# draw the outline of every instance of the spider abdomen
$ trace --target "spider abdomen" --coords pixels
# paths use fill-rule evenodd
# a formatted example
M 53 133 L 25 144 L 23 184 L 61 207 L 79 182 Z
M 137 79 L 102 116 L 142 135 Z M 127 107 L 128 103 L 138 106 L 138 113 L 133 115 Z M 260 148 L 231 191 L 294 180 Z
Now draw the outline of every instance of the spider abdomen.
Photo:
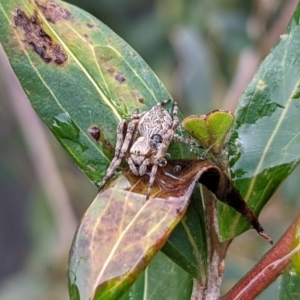
M 138 126 L 138 131 L 140 132 L 141 136 L 144 136 L 150 139 L 156 134 L 160 134 L 158 135 L 163 136 L 172 126 L 173 121 L 171 117 L 167 111 L 161 106 L 155 106 L 141 118 L 141 119 Z

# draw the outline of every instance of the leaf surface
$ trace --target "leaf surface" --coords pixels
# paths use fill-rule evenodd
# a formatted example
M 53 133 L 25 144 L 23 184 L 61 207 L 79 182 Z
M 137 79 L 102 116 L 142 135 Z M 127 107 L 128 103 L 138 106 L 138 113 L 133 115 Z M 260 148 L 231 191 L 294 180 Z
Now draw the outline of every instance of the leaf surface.
M 9 57 L 10 62 L 34 108 L 76 163 L 94 183 L 98 185 L 113 155 L 118 122 L 123 118 L 129 118 L 134 109 L 138 108 L 142 111 L 148 110 L 159 101 L 171 97 L 153 72 L 134 50 L 102 23 L 87 13 L 77 8 L 59 1 L 8 0 L 0 3 L 0 41 Z M 299 136 L 298 107 L 299 95 L 298 87 L 299 69 L 299 7 L 293 18 L 288 31 L 279 44 L 267 58 L 245 92 L 240 107 L 237 112 L 237 119 L 231 136 L 230 161 L 236 186 L 255 211 L 259 212 L 278 186 L 294 168 L 299 160 Z M 191 273 L 198 273 L 194 266 L 199 266 L 199 259 L 189 260 L 205 248 L 205 239 L 202 234 L 201 222 L 196 225 L 192 223 L 200 221 L 202 213 L 199 204 L 199 213 L 187 215 L 187 226 L 182 222 L 183 234 L 177 233 L 181 238 L 185 237 L 188 246 L 183 251 L 178 242 L 172 244 L 182 262 L 189 261 L 188 267 Z M 249 224 L 241 216 L 228 206 L 220 205 L 220 233 L 224 240 L 231 238 L 248 228 Z M 173 159 L 192 156 L 188 148 L 172 142 L 169 153 Z M 99 128 L 99 138 L 95 139 L 90 131 L 94 124 Z M 171 113 L 171 104 L 167 108 Z
M 224 147 L 225 141 L 229 132 L 234 121 L 234 117 L 231 112 L 222 110 L 216 110 L 204 115 L 193 115 L 188 117 L 183 120 L 182 125 L 185 130 L 196 139 L 200 141 L 201 145 L 209 152 L 212 152 L 212 154 L 216 155 L 220 154 Z
M 293 254 L 291 256 L 291 262 L 289 267 L 284 273 L 281 277 L 279 297 L 280 300 L 287 299 L 298 299 L 300 296 L 300 257 L 300 250 L 299 252 L 300 246 L 299 240 L 300 234 L 300 223 L 299 218 L 295 221 L 295 227 L 291 239 L 291 249 Z M 288 246 L 289 244 L 285 245 Z
M 131 288 L 120 300 L 138 300 L 142 299 L 153 300 L 162 300 L 160 299 L 169 300 L 178 299 L 185 300 L 189 300 L 191 296 L 193 280 L 187 273 L 169 259 L 161 252 L 159 252 L 147 268 Z
M 191 195 L 198 180 L 208 170 L 213 167 L 210 161 L 198 161 L 194 162 L 181 162 L 181 174 L 174 173 L 174 165 L 168 164 L 163 168 L 158 169 L 156 184 L 152 190 L 156 193 L 146 202 L 145 192 L 147 187 L 144 182 L 147 176 L 137 178 L 130 173 L 118 176 L 108 184 L 107 189 L 98 195 L 83 217 L 73 242 L 69 264 L 69 282 L 71 299 L 117 299 L 127 290 L 146 267 L 154 256 L 166 242 L 171 232 L 182 218 L 187 208 Z
M 7 54 L 13 68 L 35 110 L 79 167 L 97 186 L 100 182 L 113 156 L 116 139 L 116 129 L 119 122 L 122 118 L 129 118 L 134 109 L 138 108 L 142 111 L 148 110 L 159 101 L 170 98 L 169 94 L 154 73 L 135 51 L 105 25 L 89 14 L 71 5 L 58 1 L 9 0 L 0 3 L 0 40 Z M 186 157 L 190 158 L 191 154 L 188 147 L 173 143 L 169 149 L 170 159 Z M 71 289 L 74 296 L 80 292 L 74 284 Z M 196 275 L 198 267 L 192 262 L 192 269 Z M 171 112 L 172 104 L 165 107 Z M 193 259 L 193 252 L 188 254 Z M 176 133 L 182 135 L 180 130 Z M 177 222 L 175 217 L 172 222 Z M 146 180 L 143 184 L 148 185 Z
M 289 272 L 282 275 L 280 285 L 279 295 L 278 299 L 282 300 L 299 299 L 300 297 L 300 277 L 292 270 L 289 271 Z
M 285 34 L 281 36 L 281 40 L 262 63 L 253 79 L 242 96 L 236 112 L 236 120 L 234 124 L 229 143 L 230 147 L 230 163 L 234 184 L 253 210 L 258 214 L 279 186 L 294 169 L 298 165 L 300 156 L 300 121 L 299 117 L 300 111 L 300 59 L 300 28 L 299 24 L 300 6 L 298 5 Z M 224 240 L 230 239 L 249 228 L 249 224 L 236 212 L 228 206 L 220 204 L 219 210 L 220 216 L 220 232 Z
M 65 149 L 80 168 L 98 186 L 105 172 L 113 155 L 116 138 L 116 129 L 120 119 L 129 118 L 136 107 L 141 111 L 147 110 L 160 101 L 171 97 L 157 77 L 144 61 L 132 48 L 105 25 L 89 14 L 73 6 L 57 0 L 8 0 L 0 3 L 0 41 L 21 84 L 34 108 Z M 174 144 L 170 152 L 174 158 L 182 156 L 185 152 L 178 145 Z M 94 125 L 98 126 L 99 130 L 98 144 L 88 131 Z M 170 110 L 172 103 L 165 107 Z

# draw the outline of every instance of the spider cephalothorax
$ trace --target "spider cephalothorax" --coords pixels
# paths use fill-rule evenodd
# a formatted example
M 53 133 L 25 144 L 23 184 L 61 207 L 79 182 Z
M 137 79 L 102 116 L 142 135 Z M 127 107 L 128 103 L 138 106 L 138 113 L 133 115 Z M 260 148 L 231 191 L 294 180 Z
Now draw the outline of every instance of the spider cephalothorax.
M 148 191 L 146 197 L 148 200 L 158 167 L 166 165 L 167 161 L 165 155 L 172 140 L 176 140 L 180 142 L 187 143 L 199 147 L 196 143 L 176 135 L 175 131 L 179 124 L 178 116 L 178 107 L 175 101 L 172 116 L 161 106 L 167 103 L 171 100 L 164 100 L 156 105 L 150 110 L 146 112 L 140 113 L 136 109 L 131 117 L 129 124 L 124 119 L 119 123 L 117 131 L 117 141 L 115 151 L 115 155 L 100 185 L 99 192 L 104 186 L 125 157 L 127 161 L 130 169 L 135 176 L 141 176 L 145 175 L 149 165 L 152 165 L 149 182 Z

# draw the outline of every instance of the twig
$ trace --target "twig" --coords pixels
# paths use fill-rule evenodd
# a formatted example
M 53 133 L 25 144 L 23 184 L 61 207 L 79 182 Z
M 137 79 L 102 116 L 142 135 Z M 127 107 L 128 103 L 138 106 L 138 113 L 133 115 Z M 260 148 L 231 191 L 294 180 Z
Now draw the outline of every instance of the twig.
M 293 254 L 292 247 L 292 242 L 295 230 L 300 220 L 299 216 L 291 225 L 282 237 L 274 247 L 264 255 L 261 259 L 239 282 L 225 295 L 220 299 L 225 300 L 247 300 L 254 299 L 258 295 L 278 277 L 282 272 L 290 263 L 291 255 Z M 299 251 L 299 249 L 295 249 L 295 251 Z
M 206 222 L 207 226 L 206 229 L 208 252 L 208 272 L 206 286 L 201 285 L 197 282 L 194 282 L 194 286 L 193 293 L 191 299 L 194 300 L 198 300 L 202 299 L 209 300 L 214 300 L 220 298 L 220 288 L 222 281 L 223 274 L 225 269 L 225 257 L 226 253 L 231 241 L 229 241 L 222 243 L 219 240 L 218 213 L 217 204 L 217 200 L 213 194 L 207 188 L 203 186 L 202 189 L 202 197 L 204 201 Z

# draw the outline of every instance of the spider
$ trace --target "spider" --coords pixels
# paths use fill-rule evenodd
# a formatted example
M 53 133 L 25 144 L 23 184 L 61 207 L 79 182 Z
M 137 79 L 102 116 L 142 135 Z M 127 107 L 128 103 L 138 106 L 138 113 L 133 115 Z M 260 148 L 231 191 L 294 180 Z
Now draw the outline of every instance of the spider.
M 146 174 L 148 166 L 152 165 L 146 199 L 148 201 L 158 168 L 166 165 L 167 161 L 164 157 L 172 140 L 188 144 L 197 147 L 202 147 L 191 140 L 176 135 L 175 131 L 179 124 L 178 113 L 178 106 L 175 101 L 171 119 L 171 115 L 162 106 L 167 103 L 171 100 L 170 99 L 159 102 L 151 110 L 140 113 L 137 108 L 130 118 L 130 122 L 127 124 L 126 120 L 121 120 L 117 129 L 117 139 L 114 158 L 111 162 L 99 187 L 99 192 L 110 179 L 115 171 L 123 160 L 126 159 L 132 173 L 137 176 L 142 176 Z

